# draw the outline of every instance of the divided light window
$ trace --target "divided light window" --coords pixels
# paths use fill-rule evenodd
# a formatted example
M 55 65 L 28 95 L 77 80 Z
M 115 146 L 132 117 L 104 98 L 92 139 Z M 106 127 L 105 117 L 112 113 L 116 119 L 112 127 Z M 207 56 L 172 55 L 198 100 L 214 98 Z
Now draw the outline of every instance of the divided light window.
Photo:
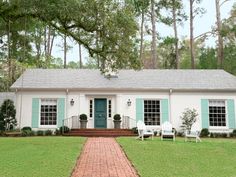
M 144 100 L 144 121 L 145 125 L 160 125 L 160 100 Z
M 112 107 L 111 100 L 108 100 L 108 117 L 111 118 L 112 117 L 111 112 L 112 114 Z
M 41 99 L 41 106 L 40 121 L 40 125 L 56 125 L 57 123 L 57 100 L 55 99 Z
M 93 116 L 93 100 L 90 100 L 89 103 L 89 117 L 92 118 Z
M 220 126 L 218 127 L 226 126 L 226 112 L 225 101 L 223 100 L 209 100 L 209 118 L 210 126 Z

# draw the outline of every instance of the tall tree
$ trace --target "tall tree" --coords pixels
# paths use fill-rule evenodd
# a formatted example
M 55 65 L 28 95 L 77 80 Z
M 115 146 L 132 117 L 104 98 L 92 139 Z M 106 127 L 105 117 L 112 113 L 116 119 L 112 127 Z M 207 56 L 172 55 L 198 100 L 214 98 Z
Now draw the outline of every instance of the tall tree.
M 64 48 L 63 46 L 64 50 L 63 49 L 64 52 L 64 68 L 68 68 L 66 67 L 67 65 L 67 37 L 65 33 L 63 38 L 64 42 Z
M 157 51 L 157 42 L 156 27 L 156 19 L 155 4 L 155 0 L 151 0 L 151 16 L 152 32 L 152 43 L 151 48 L 152 58 L 151 56 L 152 62 L 152 66 L 151 64 L 152 69 L 158 68 L 159 66 L 158 67 Z
M 189 14 L 190 18 L 190 47 L 191 63 L 191 68 L 194 69 L 195 69 L 195 57 L 194 40 L 194 19 L 196 16 L 196 15 L 205 13 L 205 9 L 198 7 L 194 6 L 197 4 L 200 4 L 202 0 L 192 0 L 188 1 L 190 2 L 190 10 Z

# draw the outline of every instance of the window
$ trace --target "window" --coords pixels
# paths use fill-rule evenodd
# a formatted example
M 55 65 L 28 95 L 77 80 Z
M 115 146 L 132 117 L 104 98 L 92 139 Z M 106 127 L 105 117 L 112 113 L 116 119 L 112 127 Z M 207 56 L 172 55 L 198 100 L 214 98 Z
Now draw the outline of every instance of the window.
M 93 100 L 90 100 L 89 103 L 89 117 L 92 118 L 93 116 Z
M 144 123 L 147 125 L 160 125 L 160 100 L 144 100 Z
M 210 100 L 209 103 L 209 116 L 210 126 L 218 126 L 223 127 L 221 126 L 226 126 L 226 114 L 225 101 L 223 100 Z
M 111 118 L 112 117 L 111 112 L 112 114 L 112 109 L 111 100 L 108 100 L 108 117 Z
M 41 99 L 41 112 L 40 121 L 40 125 L 56 125 L 57 123 L 57 100 L 55 99 Z

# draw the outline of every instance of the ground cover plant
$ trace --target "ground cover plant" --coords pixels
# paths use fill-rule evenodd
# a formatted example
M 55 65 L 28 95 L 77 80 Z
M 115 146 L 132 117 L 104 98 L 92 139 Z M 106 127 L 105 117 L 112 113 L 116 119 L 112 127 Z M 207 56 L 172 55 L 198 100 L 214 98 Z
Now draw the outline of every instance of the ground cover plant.
M 75 164 L 85 140 L 85 138 L 73 137 L 28 137 L 24 138 L 0 138 L 0 155 L 1 159 L 0 166 L 0 176 L 9 177 L 59 177 L 65 177 L 69 176 Z
M 215 139 L 205 138 L 202 143 L 188 142 L 184 142 L 184 138 L 177 138 L 176 142 L 168 141 L 162 141 L 158 138 L 153 139 L 155 140 L 148 139 L 142 142 L 133 138 L 121 137 L 122 138 L 117 138 L 117 142 L 121 145 L 128 157 L 131 161 L 137 170 L 141 177 L 210 177 L 236 177 L 236 139 Z

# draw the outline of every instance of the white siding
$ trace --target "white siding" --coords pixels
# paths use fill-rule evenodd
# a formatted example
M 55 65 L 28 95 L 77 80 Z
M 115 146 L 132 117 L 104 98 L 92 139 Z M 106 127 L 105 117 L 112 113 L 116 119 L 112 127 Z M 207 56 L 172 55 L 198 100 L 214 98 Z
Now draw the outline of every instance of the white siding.
M 199 116 L 194 128 L 201 129 L 201 99 L 234 99 L 235 103 L 235 111 L 236 109 L 236 93 L 211 93 L 207 92 L 203 93 L 195 92 L 175 92 L 174 89 L 170 96 L 168 92 L 101 92 L 103 91 L 95 92 L 80 92 L 70 91 L 67 93 L 66 91 L 62 92 L 29 92 L 17 92 L 16 102 L 17 116 L 17 120 L 21 127 L 27 126 L 31 126 L 31 120 L 32 98 L 65 98 L 66 102 L 66 110 L 65 114 L 67 118 L 73 116 L 77 116 L 80 114 L 85 113 L 89 116 L 89 99 L 94 98 L 108 98 L 112 100 L 112 116 L 117 113 L 135 119 L 136 115 L 135 105 L 136 98 L 151 99 L 168 99 L 170 106 L 170 119 L 174 127 L 179 130 L 181 125 L 181 121 L 180 117 L 185 108 L 195 108 L 199 115 Z M 88 124 L 88 128 L 94 128 L 94 119 L 89 117 Z M 113 122 L 112 118 L 107 120 L 107 128 L 113 128 Z M 132 101 L 131 106 L 127 106 L 127 102 L 129 98 Z M 72 98 L 74 100 L 74 104 L 72 107 L 69 103 Z M 22 101 L 22 107 L 20 105 Z

